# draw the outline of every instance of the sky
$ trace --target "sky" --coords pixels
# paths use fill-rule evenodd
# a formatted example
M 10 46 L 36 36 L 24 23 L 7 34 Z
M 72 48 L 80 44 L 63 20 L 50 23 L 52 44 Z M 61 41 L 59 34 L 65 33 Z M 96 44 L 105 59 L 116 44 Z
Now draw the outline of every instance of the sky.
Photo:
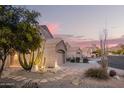
M 59 38 L 59 37 L 63 39 L 71 44 L 75 46 L 85 47 L 92 46 L 93 43 L 98 45 L 99 35 L 101 31 L 103 31 L 104 28 L 106 28 L 108 32 L 108 38 L 109 46 L 114 46 L 121 43 L 124 43 L 124 6 L 118 6 L 110 5 L 112 6 L 88 5 L 60 5 L 50 5 L 46 6 L 42 5 L 40 6 L 37 5 L 33 6 L 23 6 L 29 9 L 37 11 L 41 13 L 41 17 L 38 18 L 39 23 L 42 25 L 47 25 L 50 30 L 50 32 L 55 36 L 53 37 Z

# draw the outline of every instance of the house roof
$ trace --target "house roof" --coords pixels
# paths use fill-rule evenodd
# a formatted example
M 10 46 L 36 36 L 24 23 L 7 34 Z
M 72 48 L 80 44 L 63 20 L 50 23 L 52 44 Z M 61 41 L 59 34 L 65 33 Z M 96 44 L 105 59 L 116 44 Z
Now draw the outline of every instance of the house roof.
M 65 44 L 67 48 L 67 50 L 69 50 L 71 46 L 70 45 L 68 42 L 65 42 Z
M 82 50 L 78 47 L 70 47 L 70 49 L 68 50 L 73 51 L 79 51 L 77 50 L 81 51 Z
M 48 39 L 52 39 L 53 37 L 53 36 L 50 32 L 47 26 L 45 25 L 40 25 L 38 26 L 40 31 L 40 35 L 46 40 Z
M 63 43 L 64 46 L 66 50 L 67 50 L 66 46 L 63 40 L 62 39 L 54 38 L 55 39 L 50 39 L 46 41 L 46 46 L 56 47 L 58 44 Z
M 62 41 L 62 39 L 58 39 L 54 38 L 55 39 L 50 39 L 46 41 L 46 44 L 54 44 L 55 45 Z

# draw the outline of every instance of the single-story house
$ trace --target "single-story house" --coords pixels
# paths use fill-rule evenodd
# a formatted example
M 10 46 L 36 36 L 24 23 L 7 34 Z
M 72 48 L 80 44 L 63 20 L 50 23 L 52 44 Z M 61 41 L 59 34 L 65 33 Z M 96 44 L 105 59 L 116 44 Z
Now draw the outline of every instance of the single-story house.
M 46 25 L 43 25 L 39 26 L 40 31 L 40 35 L 45 39 L 45 43 L 44 54 L 43 56 L 45 60 L 42 61 L 45 61 L 45 65 L 47 65 L 44 67 L 52 68 L 56 67 L 56 66 L 64 64 L 66 60 L 65 61 L 66 57 L 66 50 L 67 52 L 66 46 L 63 40 L 61 39 L 54 39 L 52 34 L 50 32 Z M 18 56 L 16 50 L 14 53 L 8 56 L 6 62 L 7 60 L 6 64 L 7 63 L 5 67 L 21 67 L 18 60 Z M 35 54 L 37 52 L 36 50 Z M 28 57 L 27 58 L 28 60 Z

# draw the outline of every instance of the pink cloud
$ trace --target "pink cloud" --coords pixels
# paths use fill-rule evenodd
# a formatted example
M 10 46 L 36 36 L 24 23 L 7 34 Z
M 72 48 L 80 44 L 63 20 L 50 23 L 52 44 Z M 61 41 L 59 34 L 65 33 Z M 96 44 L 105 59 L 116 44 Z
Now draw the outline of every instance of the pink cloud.
M 108 44 L 109 49 L 111 47 L 117 46 L 119 44 L 124 44 L 124 38 L 116 38 L 114 39 L 109 39 L 107 40 Z M 95 45 L 99 46 L 99 41 L 98 40 L 94 40 L 92 41 L 87 41 L 77 42 L 78 45 L 82 47 L 85 47 L 92 46 L 92 44 L 97 44 Z
M 87 47 L 92 47 L 93 44 L 96 44 L 99 48 L 99 40 L 87 39 L 86 40 L 84 36 L 80 36 L 79 38 L 79 36 L 69 35 L 59 34 L 61 35 L 55 35 L 55 37 L 58 37 L 59 39 L 59 37 L 66 41 L 67 42 L 71 45 L 74 46 L 78 46 L 82 48 Z M 124 37 L 120 37 L 120 38 L 109 39 L 107 40 L 108 42 L 108 47 L 113 47 L 119 44 L 124 44 Z
M 57 23 L 47 23 L 46 26 L 47 24 L 48 28 L 52 34 L 54 34 L 58 33 L 59 29 L 60 29 L 60 25 Z

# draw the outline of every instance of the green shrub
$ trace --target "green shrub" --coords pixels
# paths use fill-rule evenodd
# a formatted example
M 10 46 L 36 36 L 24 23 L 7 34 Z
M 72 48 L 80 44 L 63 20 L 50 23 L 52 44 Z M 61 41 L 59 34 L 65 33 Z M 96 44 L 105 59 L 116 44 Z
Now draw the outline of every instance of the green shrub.
M 92 68 L 88 69 L 85 73 L 85 76 L 88 77 L 99 79 L 107 80 L 109 77 L 108 73 L 106 73 L 108 72 L 103 69 L 99 68 Z

